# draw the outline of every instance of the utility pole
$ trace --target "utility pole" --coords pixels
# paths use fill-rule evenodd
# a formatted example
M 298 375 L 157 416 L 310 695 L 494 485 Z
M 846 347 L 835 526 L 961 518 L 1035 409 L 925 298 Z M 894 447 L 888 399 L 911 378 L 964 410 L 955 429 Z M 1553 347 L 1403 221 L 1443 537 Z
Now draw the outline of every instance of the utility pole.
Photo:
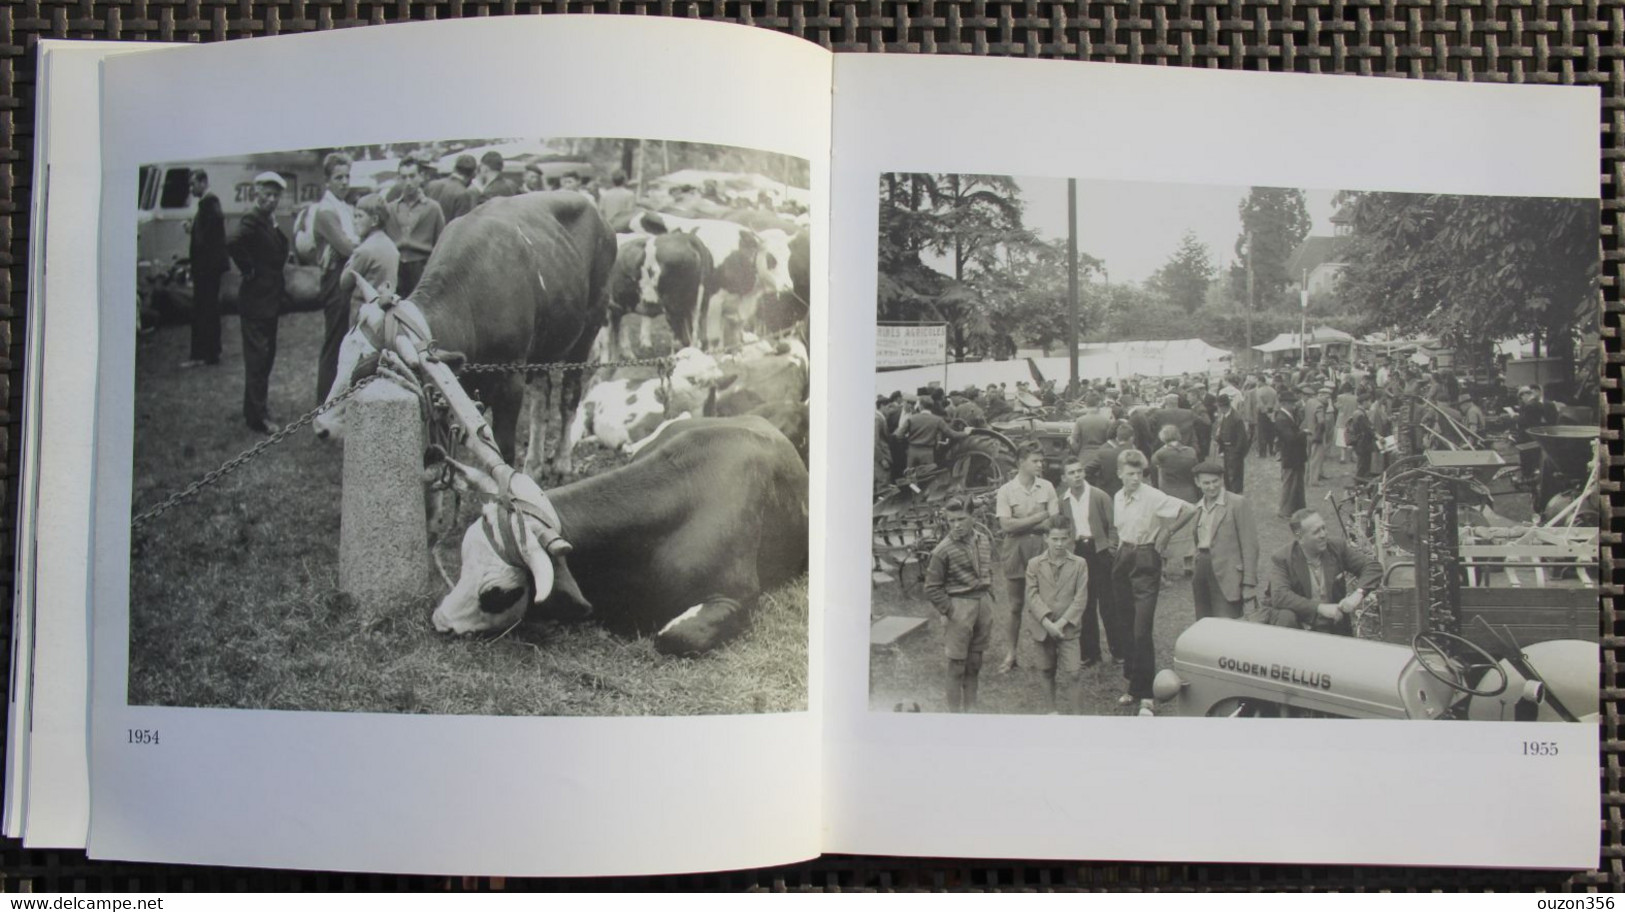
M 1246 264 L 1247 296 L 1244 305 L 1244 327 L 1246 350 L 1251 353 L 1253 343 L 1252 320 L 1252 314 L 1256 305 L 1253 251 L 1254 239 L 1253 232 L 1249 229 L 1246 236 L 1247 259 Z
M 1307 310 L 1309 299 L 1309 290 L 1307 284 L 1307 267 L 1302 272 L 1302 278 L 1300 288 L 1300 364 L 1307 364 L 1307 332 L 1306 328 Z
M 1076 178 L 1068 178 L 1068 295 L 1069 317 L 1068 321 L 1069 395 L 1075 394 L 1079 385 L 1078 346 L 1080 305 L 1077 236 L 1077 213 Z

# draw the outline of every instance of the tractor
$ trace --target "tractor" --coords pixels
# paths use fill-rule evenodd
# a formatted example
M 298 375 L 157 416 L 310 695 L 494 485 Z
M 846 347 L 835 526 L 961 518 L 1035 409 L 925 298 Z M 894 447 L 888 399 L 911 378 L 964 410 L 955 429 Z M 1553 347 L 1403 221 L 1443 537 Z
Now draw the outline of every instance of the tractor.
M 1201 619 L 1177 638 L 1173 666 L 1158 672 L 1153 691 L 1177 715 L 1241 717 L 1312 717 L 1596 722 L 1599 711 L 1599 531 L 1594 515 L 1601 455 L 1594 426 L 1584 428 L 1588 446 L 1580 446 L 1578 430 L 1561 427 L 1536 428 L 1530 435 L 1543 449 L 1535 490 L 1562 492 L 1563 501 L 1544 522 L 1507 520 L 1523 498 L 1492 493 L 1513 467 L 1494 450 L 1436 449 L 1401 458 L 1370 484 L 1333 504 L 1348 541 L 1377 555 L 1384 568 L 1382 585 L 1353 613 L 1353 637 L 1223 619 Z

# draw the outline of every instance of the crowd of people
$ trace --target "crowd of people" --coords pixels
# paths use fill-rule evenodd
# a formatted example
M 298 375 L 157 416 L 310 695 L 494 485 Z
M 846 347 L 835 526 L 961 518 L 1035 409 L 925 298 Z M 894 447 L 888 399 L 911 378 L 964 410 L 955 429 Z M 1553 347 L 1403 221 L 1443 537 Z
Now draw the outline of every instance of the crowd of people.
M 1396 359 L 1377 364 L 1327 361 L 1275 372 L 1087 382 L 1063 395 L 1052 383 L 946 391 L 933 387 L 876 400 L 875 475 L 877 485 L 943 459 L 953 441 L 1017 408 L 1065 414 L 1073 421 L 1058 491 L 1044 476 L 1044 452 L 1037 443 L 1020 446 L 1015 477 L 997 489 L 993 510 L 1001 537 L 998 544 L 971 519 L 976 504 L 958 495 L 945 505 L 948 533 L 930 554 L 923 586 L 932 606 L 946 618 L 947 702 L 950 712 L 974 709 L 983 654 L 996 640 L 1006 648 L 993 671 L 1003 674 L 1015 668 L 1023 629 L 1038 643 L 1039 669 L 1050 707 L 1059 712 L 1082 710 L 1081 671 L 1109 659 L 1123 668 L 1122 709 L 1153 716 L 1154 624 L 1161 587 L 1188 578 L 1196 618 L 1223 617 L 1342 635 L 1352 634 L 1351 616 L 1379 583 L 1381 569 L 1375 557 L 1329 535 L 1326 518 L 1306 505 L 1305 484 L 1325 480 L 1326 461 L 1353 462 L 1355 483 L 1374 477 L 1401 454 L 1483 444 L 1486 412 L 1458 376 Z M 1260 556 L 1255 505 L 1245 494 L 1249 455 L 1279 460 L 1282 493 L 1273 513 L 1288 526 L 1292 542 L 1275 553 Z M 1520 389 L 1516 428 L 1555 424 L 1558 412 L 1537 386 Z
M 276 224 L 276 214 L 288 182 L 275 171 L 260 172 L 253 180 L 253 207 L 228 236 L 220 202 L 211 189 L 206 169 L 191 174 L 191 193 L 198 201 L 190 236 L 190 260 L 194 284 L 191 348 L 182 368 L 210 367 L 220 364 L 220 282 L 233 262 L 243 277 L 239 305 L 245 377 L 243 415 L 250 430 L 269 435 L 280 429 L 268 406 L 269 382 L 276 355 L 278 317 L 288 305 L 284 268 L 291 258 L 318 268 L 325 332 L 315 378 L 315 402 L 323 401 L 334 383 L 341 344 L 365 300 L 365 285 L 407 296 L 415 289 L 429 258 L 449 224 L 490 199 L 543 189 L 577 192 L 594 202 L 607 220 L 628 216 L 637 205 L 624 173 L 616 170 L 601 190 L 592 177 L 572 171 L 548 178 L 539 162 L 528 165 L 518 183 L 506 176 L 504 156 L 494 150 L 479 156 L 460 154 L 447 174 L 436 174 L 432 162 L 409 155 L 401 160 L 387 192 L 364 191 L 351 186 L 352 158 L 342 151 L 323 157 L 324 194 L 296 221 L 291 237 Z

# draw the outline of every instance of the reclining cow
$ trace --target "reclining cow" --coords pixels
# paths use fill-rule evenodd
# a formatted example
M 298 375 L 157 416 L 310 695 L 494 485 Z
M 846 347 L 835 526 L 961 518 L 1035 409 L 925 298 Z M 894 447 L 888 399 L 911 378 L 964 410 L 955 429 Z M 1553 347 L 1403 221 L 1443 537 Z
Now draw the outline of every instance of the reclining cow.
M 585 605 L 555 587 L 552 564 L 538 546 L 534 519 L 502 511 L 495 483 L 478 470 L 452 463 L 459 484 L 475 488 L 490 500 L 462 538 L 460 578 L 432 614 L 439 631 L 463 634 L 505 629 L 520 621 L 534 604 L 540 617 L 575 619 L 588 614 L 618 633 L 653 633 L 655 649 L 668 654 L 693 654 L 709 650 L 741 630 L 762 594 L 794 578 L 805 568 L 808 555 L 808 473 L 789 442 L 761 418 L 695 419 L 673 424 L 626 466 L 550 490 L 550 497 L 573 548 L 569 563 Z
M 584 362 L 605 319 L 607 282 L 616 256 L 615 239 L 591 202 L 574 192 L 550 192 L 495 199 L 448 225 L 410 299 L 422 315 L 436 350 L 457 354 L 466 364 Z M 529 442 L 525 458 L 525 473 L 540 475 L 549 425 L 556 424 L 558 445 L 550 469 L 561 478 L 572 474 L 570 448 L 561 443 L 581 397 L 582 377 L 573 371 L 563 373 L 556 390 L 547 373 L 531 374 Z M 518 415 L 526 403 L 526 374 L 511 372 L 467 376 L 463 382 L 490 407 L 493 436 L 503 456 L 513 464 Z M 358 325 L 345 339 L 330 400 L 347 389 L 357 365 L 376 345 L 367 333 L 376 327 Z M 324 438 L 342 435 L 342 408 L 336 407 L 316 418 L 316 434 Z

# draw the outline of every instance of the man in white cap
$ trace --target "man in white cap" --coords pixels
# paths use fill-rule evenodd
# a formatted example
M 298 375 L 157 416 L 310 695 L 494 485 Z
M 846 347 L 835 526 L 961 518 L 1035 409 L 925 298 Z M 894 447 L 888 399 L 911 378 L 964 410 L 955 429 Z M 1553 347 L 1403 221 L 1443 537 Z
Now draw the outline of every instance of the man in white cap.
M 283 269 L 288 257 L 289 243 L 287 236 L 275 225 L 275 213 L 287 182 L 276 172 L 266 171 L 255 176 L 253 208 L 243 217 L 228 243 L 228 251 L 243 277 L 239 298 L 240 323 L 245 372 L 244 417 L 249 428 L 261 434 L 273 434 L 279 429 L 270 416 L 268 405 L 268 385 L 275 357 L 278 318 L 287 298 Z

